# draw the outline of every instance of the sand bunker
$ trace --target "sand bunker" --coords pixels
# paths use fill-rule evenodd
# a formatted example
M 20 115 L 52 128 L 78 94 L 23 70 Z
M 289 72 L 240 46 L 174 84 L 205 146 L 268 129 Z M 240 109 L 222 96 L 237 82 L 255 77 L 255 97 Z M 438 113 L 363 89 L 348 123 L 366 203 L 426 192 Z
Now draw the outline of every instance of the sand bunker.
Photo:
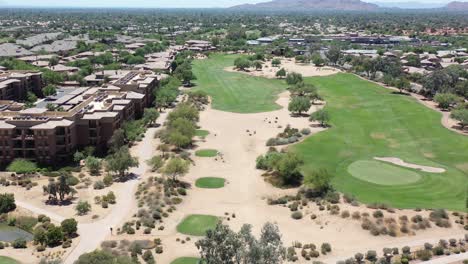
M 387 162 L 404 167 L 421 170 L 422 171 L 432 173 L 443 173 L 447 170 L 441 168 L 426 166 L 419 165 L 405 162 L 402 160 L 398 158 L 394 157 L 374 157 L 374 159 L 381 161 Z
M 256 70 L 252 68 L 247 71 L 239 71 L 232 66 L 223 69 L 230 72 L 238 72 L 254 76 L 268 78 L 276 78 L 276 72 L 283 68 L 288 72 L 294 72 L 302 74 L 305 77 L 322 76 L 326 76 L 334 74 L 339 72 L 339 70 L 334 68 L 328 67 L 317 67 L 311 64 L 297 63 L 292 59 L 281 59 L 281 64 L 277 67 L 272 66 L 270 61 L 265 62 L 261 70 Z

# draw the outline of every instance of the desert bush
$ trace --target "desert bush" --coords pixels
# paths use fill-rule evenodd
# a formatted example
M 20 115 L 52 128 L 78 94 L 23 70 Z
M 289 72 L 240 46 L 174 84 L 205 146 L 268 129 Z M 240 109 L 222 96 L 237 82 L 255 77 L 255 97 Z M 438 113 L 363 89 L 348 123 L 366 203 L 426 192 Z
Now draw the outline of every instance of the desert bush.
M 291 216 L 292 218 L 298 220 L 298 219 L 302 219 L 303 215 L 302 212 L 298 211 L 294 212 L 291 214 Z
M 342 212 L 341 215 L 342 218 L 348 218 L 350 215 L 349 211 L 346 210 Z
M 93 188 L 96 190 L 100 190 L 105 188 L 106 186 L 103 181 L 99 180 L 97 181 L 93 184 Z
M 321 252 L 323 255 L 327 255 L 326 254 L 331 252 L 332 250 L 331 245 L 328 243 L 323 243 L 321 246 Z
M 381 210 L 377 210 L 373 212 L 373 217 L 376 218 L 382 218 L 384 215 L 382 211 Z
M 426 261 L 431 259 L 432 255 L 431 251 L 426 249 L 424 250 L 422 250 L 416 251 L 416 254 L 417 258 L 423 261 Z

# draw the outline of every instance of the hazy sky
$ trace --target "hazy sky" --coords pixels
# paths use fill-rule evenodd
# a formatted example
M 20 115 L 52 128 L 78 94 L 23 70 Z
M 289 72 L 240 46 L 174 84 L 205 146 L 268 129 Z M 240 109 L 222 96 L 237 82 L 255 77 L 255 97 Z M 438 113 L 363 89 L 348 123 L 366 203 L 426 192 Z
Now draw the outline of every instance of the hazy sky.
M 141 8 L 150 7 L 162 8 L 175 7 L 196 7 L 200 8 L 211 7 L 227 7 L 239 4 L 265 2 L 269 0 L 0 0 L 0 7 L 11 6 L 22 6 L 55 7 L 62 7 L 66 6 L 73 7 L 143 7 Z M 363 0 L 367 2 L 418 2 L 435 3 L 448 2 L 451 0 Z

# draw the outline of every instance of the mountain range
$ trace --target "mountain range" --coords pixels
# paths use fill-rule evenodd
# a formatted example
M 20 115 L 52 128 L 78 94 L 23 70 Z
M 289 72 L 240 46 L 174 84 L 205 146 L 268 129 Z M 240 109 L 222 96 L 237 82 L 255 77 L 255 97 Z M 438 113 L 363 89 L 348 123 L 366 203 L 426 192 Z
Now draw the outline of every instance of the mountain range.
M 366 2 L 359 0 L 272 0 L 272 1 L 253 4 L 244 4 L 231 7 L 231 9 L 244 10 L 283 11 L 297 11 L 320 10 L 354 11 L 375 11 L 389 9 L 437 9 L 453 11 L 468 11 L 468 2 L 461 2 L 457 1 L 451 2 L 445 5 L 438 3 L 406 2 Z

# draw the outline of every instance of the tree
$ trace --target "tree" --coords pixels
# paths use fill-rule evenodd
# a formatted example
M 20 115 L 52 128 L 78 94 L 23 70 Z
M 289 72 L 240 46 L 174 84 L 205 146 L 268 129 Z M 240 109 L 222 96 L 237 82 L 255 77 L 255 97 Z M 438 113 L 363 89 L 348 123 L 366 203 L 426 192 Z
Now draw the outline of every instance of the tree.
M 3 214 L 8 213 L 15 210 L 16 208 L 14 194 L 2 193 L 4 194 L 0 194 L 0 214 Z
M 101 161 L 97 158 L 92 156 L 88 156 L 85 163 L 90 173 L 90 174 L 95 175 L 99 174 L 99 172 L 101 168 Z
M 86 201 L 79 201 L 75 208 L 77 212 L 78 215 L 84 215 L 88 213 L 91 209 L 91 205 Z
M 300 166 L 304 163 L 303 159 L 296 154 L 292 152 L 288 152 L 282 156 L 277 163 L 273 165 L 275 170 L 284 182 L 282 183 L 291 184 L 296 184 L 300 182 L 302 178 L 302 174 L 300 172 Z
M 453 110 L 450 116 L 454 119 L 458 121 L 462 129 L 464 129 L 467 125 L 468 127 L 468 109 L 455 109 L 457 110 Z
M 325 61 L 321 56 L 321 55 L 317 53 L 313 53 L 315 54 L 312 54 L 312 62 L 313 62 L 315 66 L 320 66 L 324 64 L 325 62 Z
M 288 110 L 294 114 L 299 114 L 300 116 L 303 112 L 307 112 L 310 109 L 311 105 L 311 103 L 309 99 L 305 97 L 301 96 L 294 96 L 290 101 L 288 105 Z
M 328 112 L 326 109 L 321 109 L 317 111 L 313 113 L 312 113 L 309 119 L 311 121 L 316 121 L 320 122 L 320 125 L 324 127 L 328 126 L 328 123 L 330 119 Z
M 274 58 L 271 63 L 273 67 L 279 67 L 277 66 L 281 65 L 281 60 L 277 58 Z
M 280 232 L 278 226 L 268 222 L 263 226 L 261 231 L 259 245 L 260 243 L 260 249 L 262 253 L 262 262 L 256 262 L 259 263 L 278 264 L 283 262 L 285 251 L 282 241 Z
M 65 175 L 61 175 L 59 179 L 58 188 L 57 187 L 57 192 L 59 196 L 60 201 L 62 202 L 65 200 L 65 196 L 70 195 L 68 194 L 72 193 L 72 189 L 69 184 Z
M 438 103 L 438 107 L 445 110 L 448 109 L 458 103 L 462 101 L 462 98 L 461 98 L 454 94 L 450 93 L 437 93 L 434 97 L 434 101 Z
M 224 225 L 219 222 L 214 230 L 209 230 L 204 238 L 194 243 L 199 250 L 201 258 L 204 263 L 220 263 L 227 264 L 250 263 L 275 264 L 283 263 L 285 259 L 285 250 L 282 243 L 281 235 L 277 226 L 267 222 L 262 228 L 260 238 L 257 240 L 252 234 L 252 229 L 250 225 L 243 225 L 238 233 L 231 230 L 228 225 Z
M 143 118 L 145 125 L 150 125 L 150 126 L 154 124 L 159 117 L 160 114 L 159 113 L 156 109 L 152 108 L 146 108 L 144 111 Z
M 54 66 L 58 64 L 59 62 L 59 58 L 56 56 L 54 56 L 50 58 L 49 62 L 49 66 Z
M 57 246 L 58 245 L 63 241 L 64 237 L 61 227 L 55 226 L 52 223 L 51 226 L 48 227 L 46 235 L 47 237 L 47 245 L 51 247 Z
M 286 77 L 286 81 L 288 85 L 294 85 L 303 82 L 303 78 L 301 74 L 293 72 L 289 73 L 288 73 Z
M 125 132 L 123 129 L 119 128 L 120 129 L 115 130 L 108 143 L 108 147 L 110 148 L 111 152 L 114 152 L 118 150 L 122 147 L 126 145 L 126 139 Z
M 127 256 L 118 256 L 114 255 L 110 252 L 106 251 L 96 250 L 95 251 L 81 255 L 78 259 L 74 264 L 135 264 L 131 258 Z
M 336 64 L 340 58 L 341 54 L 341 49 L 340 51 L 339 47 L 333 46 L 332 45 L 326 54 L 326 56 L 330 62 L 334 65 L 336 65 Z
M 15 159 L 15 160 L 11 162 L 9 166 L 7 167 L 7 171 L 14 172 L 18 174 L 27 174 L 36 172 L 38 168 L 36 163 L 25 159 Z
M 78 229 L 77 226 L 78 223 L 77 222 L 75 219 L 71 218 L 72 219 L 66 219 L 61 222 L 61 227 L 63 231 L 67 237 L 71 237 L 75 236 Z
M 152 171 L 156 171 L 163 167 L 164 165 L 164 161 L 162 157 L 160 156 L 154 156 L 149 160 L 148 159 L 147 164 L 152 167 Z
M 111 172 L 117 173 L 117 178 L 118 176 L 119 180 L 124 180 L 127 172 L 130 168 L 138 166 L 138 160 L 130 154 L 128 147 L 124 146 L 123 146 L 115 152 L 110 155 L 106 158 L 107 169 Z
M 281 79 L 285 77 L 286 75 L 287 74 L 285 69 L 283 68 L 282 68 L 276 72 L 276 77 L 280 78 Z
M 173 158 L 169 160 L 164 168 L 163 173 L 164 174 L 171 177 L 173 182 L 176 182 L 178 176 L 182 176 L 186 174 L 188 172 L 189 168 L 189 162 L 181 158 L 177 157 Z
M 50 85 L 45 86 L 42 90 L 44 95 L 47 96 L 55 95 L 57 93 L 56 88 L 54 85 L 48 84 Z
M 405 90 L 409 89 L 411 86 L 410 82 L 405 78 L 398 78 L 395 82 L 395 86 L 398 88 L 400 93 L 402 93 L 404 89 Z
M 208 230 L 205 238 L 200 240 L 195 243 L 196 247 L 199 249 L 201 258 L 204 262 L 209 263 L 214 263 L 233 264 L 240 263 L 238 253 L 242 252 L 243 246 L 244 246 L 238 235 L 233 231 L 229 227 L 229 226 L 218 223 L 214 230 Z
M 253 66 L 254 66 L 256 70 L 261 70 L 263 66 L 261 61 L 257 60 L 253 62 Z
M 304 180 L 304 184 L 307 188 L 311 189 L 316 193 L 320 195 L 324 195 L 327 191 L 331 189 L 331 180 L 333 176 L 326 170 L 324 169 L 318 169 L 320 170 L 311 171 L 313 172 L 305 176 Z
M 36 228 L 35 229 L 33 233 L 33 238 L 34 242 L 39 243 L 37 244 L 43 245 L 47 244 L 47 233 L 45 229 L 41 226 L 40 226 Z
M 235 67 L 240 70 L 245 71 L 246 69 L 251 67 L 251 62 L 247 59 L 243 57 L 238 57 L 234 62 Z

